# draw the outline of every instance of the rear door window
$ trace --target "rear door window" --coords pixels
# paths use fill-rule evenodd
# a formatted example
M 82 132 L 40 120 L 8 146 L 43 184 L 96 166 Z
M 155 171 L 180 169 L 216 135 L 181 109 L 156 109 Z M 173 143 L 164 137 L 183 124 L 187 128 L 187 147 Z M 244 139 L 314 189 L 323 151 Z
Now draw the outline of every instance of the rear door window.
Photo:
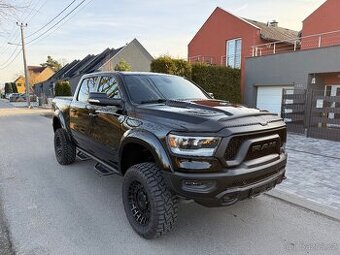
M 102 76 L 98 88 L 98 92 L 105 92 L 109 98 L 120 99 L 121 97 L 119 90 L 118 83 L 117 79 L 113 76 Z

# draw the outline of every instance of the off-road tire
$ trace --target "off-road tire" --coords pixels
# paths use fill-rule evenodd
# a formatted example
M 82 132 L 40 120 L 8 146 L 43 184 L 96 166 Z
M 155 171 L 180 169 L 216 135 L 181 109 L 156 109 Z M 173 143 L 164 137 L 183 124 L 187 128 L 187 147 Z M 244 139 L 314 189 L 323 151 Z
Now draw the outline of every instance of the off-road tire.
M 76 158 L 76 147 L 74 143 L 69 137 L 65 129 L 60 128 L 55 131 L 54 138 L 54 145 L 56 158 L 59 164 L 64 165 L 69 165 L 75 162 Z
M 130 167 L 124 177 L 122 191 L 122 195 L 125 212 L 128 220 L 134 231 L 144 238 L 151 239 L 159 237 L 172 230 L 177 219 L 178 203 L 178 198 L 169 190 L 161 173 L 161 169 L 153 163 L 142 163 Z M 138 222 L 136 218 L 136 207 L 132 206 L 133 203 L 131 197 L 131 186 L 136 183 L 139 183 L 146 195 L 149 207 L 149 220 L 145 223 Z

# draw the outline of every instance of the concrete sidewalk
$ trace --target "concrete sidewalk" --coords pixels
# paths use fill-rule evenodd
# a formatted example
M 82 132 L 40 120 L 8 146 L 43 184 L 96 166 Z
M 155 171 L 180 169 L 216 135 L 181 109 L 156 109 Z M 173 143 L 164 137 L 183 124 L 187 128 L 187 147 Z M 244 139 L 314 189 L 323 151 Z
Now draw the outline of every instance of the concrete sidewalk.
M 277 189 L 309 200 L 336 210 L 340 213 L 340 142 L 336 142 L 324 140 L 309 138 L 303 136 L 288 134 L 287 150 L 289 154 L 287 169 L 287 175 L 288 179 L 278 186 Z

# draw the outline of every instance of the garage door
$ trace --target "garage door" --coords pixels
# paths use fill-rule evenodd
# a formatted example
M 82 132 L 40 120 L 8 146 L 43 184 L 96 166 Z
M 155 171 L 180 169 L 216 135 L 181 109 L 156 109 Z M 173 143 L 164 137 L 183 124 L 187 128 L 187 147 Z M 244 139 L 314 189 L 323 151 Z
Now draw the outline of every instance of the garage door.
M 258 86 L 257 89 L 257 103 L 256 107 L 263 110 L 268 110 L 269 112 L 276 113 L 280 115 L 281 113 L 282 94 L 282 90 L 285 89 L 293 88 L 293 86 Z

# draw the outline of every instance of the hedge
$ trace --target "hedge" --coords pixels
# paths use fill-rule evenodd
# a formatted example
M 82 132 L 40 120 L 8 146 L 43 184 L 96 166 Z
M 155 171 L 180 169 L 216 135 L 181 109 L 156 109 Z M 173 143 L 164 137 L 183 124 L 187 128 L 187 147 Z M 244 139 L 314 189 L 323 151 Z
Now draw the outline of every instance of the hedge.
M 234 103 L 241 103 L 241 92 L 240 90 L 241 72 L 239 69 L 234 69 L 229 67 L 221 66 L 213 66 L 205 64 L 192 64 L 192 80 L 199 85 L 205 90 L 214 94 L 215 98 L 228 101 Z
M 170 58 L 172 57 L 164 56 L 154 60 L 151 64 L 151 71 L 154 72 L 172 74 L 181 76 L 193 81 L 199 85 L 205 90 L 214 94 L 215 98 L 232 102 L 233 103 L 241 103 L 241 98 L 240 84 L 241 80 L 241 70 L 223 66 L 215 66 L 202 63 L 196 64 L 191 64 L 184 60 Z
M 156 59 L 152 61 L 151 66 L 151 71 L 153 72 L 170 74 L 177 75 L 188 78 L 189 80 L 191 77 L 191 65 L 187 61 L 180 59 L 173 59 L 170 57 L 166 56 L 162 56 L 162 57 Z
M 68 81 L 57 81 L 57 82 L 55 86 L 55 96 L 72 96 L 71 87 Z

